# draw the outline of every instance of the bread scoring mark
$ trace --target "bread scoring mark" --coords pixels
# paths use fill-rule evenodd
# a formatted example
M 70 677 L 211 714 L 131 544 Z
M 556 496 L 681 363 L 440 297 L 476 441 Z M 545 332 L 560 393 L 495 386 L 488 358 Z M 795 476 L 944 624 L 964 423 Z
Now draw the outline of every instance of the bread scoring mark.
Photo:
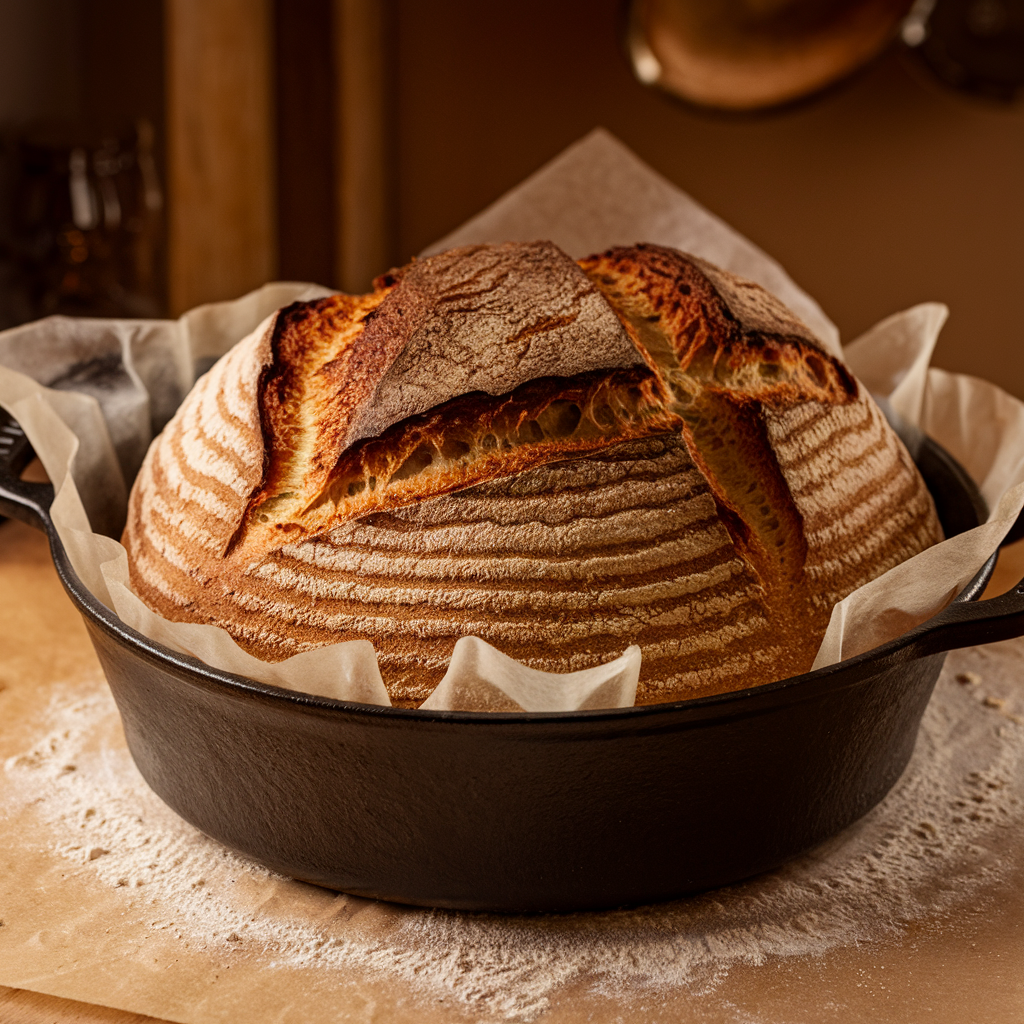
M 532 379 L 627 367 L 642 362 L 618 321 L 578 266 L 549 241 L 459 248 L 410 264 L 400 272 L 398 286 L 382 305 L 366 333 L 401 339 L 401 351 L 363 406 L 348 443 L 376 436 L 399 421 L 433 408 L 453 398 L 476 391 L 499 396 Z
M 340 523 L 517 474 L 544 463 L 577 457 L 631 439 L 662 433 L 710 434 L 713 449 L 698 456 L 737 537 L 766 578 L 799 568 L 800 553 L 791 549 L 780 560 L 779 528 L 787 538 L 801 536 L 801 523 L 787 496 L 756 413 L 762 402 L 812 396 L 834 402 L 856 394 L 856 386 L 843 367 L 813 344 L 808 331 L 788 314 L 778 317 L 770 299 L 760 303 L 739 279 L 716 278 L 745 318 L 780 327 L 771 337 L 747 329 L 696 261 L 651 245 L 613 251 L 581 263 L 583 273 L 566 285 L 563 266 L 540 244 L 533 246 L 473 247 L 444 254 L 387 277 L 390 293 L 364 315 L 363 322 L 326 366 L 350 387 L 339 408 L 336 394 L 311 413 L 314 402 L 301 402 L 289 422 L 286 397 L 267 392 L 284 412 L 271 450 L 286 453 L 253 498 L 240 536 L 247 552 L 274 550 L 301 537 L 321 535 Z M 531 353 L 528 339 L 579 320 L 580 300 L 596 296 L 599 288 L 631 340 L 635 369 L 606 369 L 566 378 L 531 378 L 510 391 L 462 394 L 427 411 L 401 416 L 422 401 L 423 381 L 436 379 L 439 358 L 467 389 L 478 375 L 471 343 L 493 358 L 493 343 L 459 339 L 467 323 L 478 336 L 488 314 L 501 315 L 506 384 Z M 756 445 L 762 479 L 735 481 L 713 465 L 717 447 L 730 451 L 738 444 Z M 281 317 L 281 358 L 285 358 L 284 335 L 316 335 L 297 314 L 287 311 Z M 524 309 L 507 295 L 525 282 L 542 298 L 539 310 Z M 330 444 L 320 435 L 311 447 L 302 442 L 326 418 L 337 427 Z M 311 360 L 304 354 L 290 364 L 309 377 Z M 714 426 L 728 424 L 731 416 L 744 422 L 728 436 Z M 352 441 L 396 416 L 402 417 L 365 439 Z M 316 466 L 294 453 L 305 449 L 316 453 Z M 484 383 L 493 390 L 493 370 L 483 367 Z M 570 311 L 552 314 L 549 307 L 560 302 Z M 386 393 L 384 412 L 374 401 Z M 279 376 L 288 391 L 288 374 Z
M 501 477 L 514 475 L 554 460 L 572 459 L 623 441 L 679 430 L 678 418 L 666 412 L 652 390 L 650 376 L 640 371 L 615 371 L 609 374 L 589 374 L 573 380 L 543 379 L 530 382 L 499 399 L 478 395 L 464 396 L 424 415 L 400 423 L 379 437 L 357 444 L 340 458 L 324 491 L 303 512 L 303 528 L 316 534 L 339 523 L 374 512 L 389 510 Z
M 805 328 L 788 313 L 776 316 L 771 300 L 755 305 L 743 281 L 716 271 L 714 284 L 704 265 L 675 251 L 652 245 L 614 249 L 580 263 L 622 318 L 684 424 L 682 432 L 694 460 L 708 480 L 735 543 L 748 556 L 769 592 L 784 594 L 799 583 L 807 553 L 802 519 L 780 467 L 764 422 L 764 407 L 811 401 L 845 403 L 858 396 L 857 384 L 843 366 L 822 351 Z
M 262 429 L 268 458 L 260 485 L 250 498 L 246 515 L 272 497 L 285 501 L 318 486 L 330 466 L 332 453 L 343 443 L 347 427 L 361 398 L 349 384 L 361 368 L 373 363 L 384 365 L 394 355 L 380 351 L 365 342 L 363 325 L 388 294 L 384 291 L 360 297 L 337 295 L 306 303 L 295 303 L 281 311 L 271 339 L 272 359 L 259 384 Z
M 689 408 L 683 435 L 687 439 L 693 459 L 704 472 L 723 511 L 723 521 L 738 547 L 750 559 L 763 583 L 784 601 L 800 582 L 807 556 L 807 548 L 803 520 L 777 464 L 774 452 L 767 438 L 760 408 L 756 403 L 725 394 L 711 392 L 699 397 Z
M 574 374 L 642 363 L 621 324 L 579 268 L 550 242 L 467 247 L 414 263 L 380 281 L 378 291 L 360 298 L 343 296 L 290 306 L 279 317 L 272 344 L 275 357 L 260 385 L 260 404 L 269 459 L 261 486 L 254 492 L 236 541 L 251 533 L 256 544 L 271 545 L 290 535 L 320 529 L 318 518 L 308 524 L 303 517 L 320 500 L 338 458 L 357 441 L 376 436 L 396 422 L 420 415 L 448 400 L 475 390 L 500 395 L 527 381 L 553 373 Z M 271 537 L 260 527 L 272 523 Z

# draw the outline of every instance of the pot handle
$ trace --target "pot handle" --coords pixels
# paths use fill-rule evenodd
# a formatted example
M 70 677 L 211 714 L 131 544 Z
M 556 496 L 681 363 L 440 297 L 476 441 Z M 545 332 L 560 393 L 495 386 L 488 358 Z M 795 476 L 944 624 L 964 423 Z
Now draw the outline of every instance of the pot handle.
M 876 668 L 899 664 L 938 653 L 1021 637 L 1024 633 L 1024 579 L 1004 594 L 991 599 L 953 603 L 926 622 L 874 652 L 869 652 L 868 657 L 873 655 Z
M 5 516 L 17 519 L 47 533 L 49 522 L 49 509 L 54 499 L 54 490 L 52 484 L 23 481 L 20 475 L 35 456 L 31 444 L 17 421 L 4 409 L 0 407 L 0 518 Z

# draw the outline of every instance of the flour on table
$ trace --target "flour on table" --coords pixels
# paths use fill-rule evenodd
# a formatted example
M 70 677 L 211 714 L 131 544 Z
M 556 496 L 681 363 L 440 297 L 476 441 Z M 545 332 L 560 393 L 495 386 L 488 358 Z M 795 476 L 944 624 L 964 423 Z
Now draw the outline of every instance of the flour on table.
M 126 912 L 184 946 L 252 956 L 264 967 L 383 972 L 479 1020 L 526 1021 L 536 1018 L 563 985 L 582 982 L 598 992 L 713 989 L 734 964 L 760 964 L 771 958 L 820 954 L 832 948 L 896 935 L 911 921 L 950 915 L 1009 870 L 998 854 L 1009 828 L 1024 825 L 1024 695 L 1015 687 L 1024 641 L 951 654 L 924 719 L 912 763 L 884 803 L 845 832 L 776 872 L 700 896 L 639 909 L 566 915 L 501 916 L 415 909 L 335 894 L 282 878 L 223 848 L 179 819 L 146 787 L 123 746 L 99 743 L 96 736 L 112 732 L 116 710 L 105 688 L 84 697 L 55 696 L 34 747 L 5 761 L 11 796 L 22 808 L 33 801 L 51 839 L 51 851 L 115 890 Z

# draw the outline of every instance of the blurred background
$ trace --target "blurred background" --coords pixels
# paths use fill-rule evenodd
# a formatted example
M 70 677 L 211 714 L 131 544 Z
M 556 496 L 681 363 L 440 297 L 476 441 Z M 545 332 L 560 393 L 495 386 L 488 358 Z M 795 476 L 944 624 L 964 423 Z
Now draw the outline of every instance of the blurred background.
M 943 300 L 953 311 L 935 356 L 938 366 L 984 376 L 1024 398 L 1024 107 L 1017 100 L 1024 13 L 1010 0 L 890 0 L 802 3 L 794 0 L 523 0 L 507 5 L 451 0 L 0 0 L 0 328 L 52 313 L 149 317 L 175 315 L 201 302 L 232 298 L 273 278 L 314 281 L 354 291 L 451 230 L 598 124 L 616 134 L 644 160 L 778 259 L 838 324 L 847 342 L 880 318 L 923 300 Z

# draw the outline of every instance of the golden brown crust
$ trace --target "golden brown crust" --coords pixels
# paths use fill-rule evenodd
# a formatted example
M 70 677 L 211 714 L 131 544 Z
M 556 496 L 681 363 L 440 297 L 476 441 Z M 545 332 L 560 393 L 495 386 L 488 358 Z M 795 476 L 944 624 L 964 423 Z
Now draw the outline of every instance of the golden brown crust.
M 133 492 L 125 536 L 134 586 L 143 599 L 167 618 L 221 624 L 248 650 L 269 661 L 344 638 L 372 640 L 393 700 L 414 707 L 437 685 L 457 638 L 474 633 L 533 667 L 559 672 L 598 664 L 637 642 L 645 652 L 638 701 L 669 700 L 769 681 L 809 668 L 835 600 L 941 537 L 930 497 L 902 446 L 854 379 L 789 312 L 756 286 L 673 250 L 645 245 L 619 249 L 573 264 L 548 243 L 455 250 L 388 275 L 367 297 L 337 296 L 284 309 L 268 333 L 248 339 L 199 383 L 149 454 Z
M 531 381 L 502 396 L 467 395 L 395 425 L 378 437 L 357 443 L 340 457 L 325 489 L 303 514 L 303 525 L 309 534 L 318 534 L 368 513 L 391 510 L 488 481 L 511 476 L 550 462 L 578 458 L 621 442 L 681 430 L 682 420 L 662 405 L 650 373 L 637 369 L 588 373 L 571 378 L 543 378 Z
M 455 250 L 386 276 L 372 298 L 336 297 L 283 310 L 273 337 L 275 360 L 260 397 L 267 427 L 268 470 L 238 537 L 250 556 L 301 536 L 315 536 L 354 517 L 392 508 L 661 431 L 679 431 L 707 403 L 730 404 L 754 441 L 758 402 L 849 401 L 857 387 L 841 363 L 822 351 L 805 327 L 760 288 L 672 250 L 649 245 L 613 250 L 580 264 L 626 329 L 622 338 L 599 320 L 603 349 L 594 359 L 594 337 L 574 335 L 581 301 L 597 295 L 552 255 L 553 246 L 536 244 Z M 580 395 L 581 375 L 538 382 L 538 366 L 571 371 L 584 364 L 572 347 L 586 349 L 590 363 L 648 368 L 585 382 L 592 394 Z M 491 354 L 489 375 L 476 370 L 452 381 L 453 365 L 471 359 L 458 333 L 468 325 L 469 339 Z M 568 435 L 560 436 L 549 410 L 567 403 L 581 418 Z M 508 354 L 541 333 L 550 334 L 548 359 Z M 764 444 L 756 444 L 749 457 L 755 465 L 772 456 Z M 481 319 L 494 337 L 490 345 L 479 341 Z M 620 346 L 627 333 L 634 346 L 624 355 Z M 517 280 L 507 281 L 509 264 L 518 268 Z M 492 307 L 506 312 L 495 328 Z M 514 385 L 527 390 L 513 398 Z M 452 390 L 460 397 L 441 401 Z
M 662 246 L 643 244 L 616 248 L 580 261 L 580 265 L 617 312 L 650 366 L 665 375 L 678 400 L 709 385 L 740 392 L 761 401 L 787 403 L 809 400 L 840 402 L 857 397 L 859 387 L 845 366 L 825 350 L 805 325 L 761 287 L 688 255 Z
M 379 290 L 365 297 L 336 296 L 316 303 L 296 304 L 282 312 L 273 335 L 274 362 L 262 381 L 261 396 L 268 463 L 262 486 L 253 494 L 246 520 L 235 539 L 250 551 L 272 549 L 284 534 L 305 536 L 332 526 L 326 519 L 325 495 L 339 460 L 351 446 L 467 393 L 480 392 L 499 397 L 538 377 L 570 376 L 643 364 L 621 323 L 579 267 L 549 242 L 464 247 L 416 262 L 379 280 Z M 366 502 L 344 503 L 333 525 L 355 510 L 366 511 Z

